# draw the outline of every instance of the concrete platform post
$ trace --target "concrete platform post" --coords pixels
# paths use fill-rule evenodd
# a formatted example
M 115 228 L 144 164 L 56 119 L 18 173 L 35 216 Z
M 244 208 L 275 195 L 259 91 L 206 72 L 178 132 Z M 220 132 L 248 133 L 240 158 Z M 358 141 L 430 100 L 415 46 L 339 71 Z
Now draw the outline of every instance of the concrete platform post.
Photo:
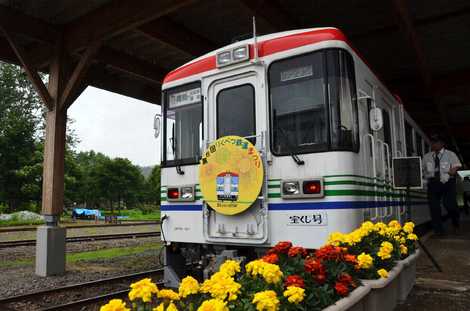
M 36 264 L 35 273 L 39 276 L 45 277 L 55 275 L 62 275 L 65 271 L 65 254 L 66 246 L 65 241 L 66 233 L 66 229 L 57 225 L 58 217 L 54 217 L 46 216 L 46 225 L 39 226 L 37 230 L 36 245 Z

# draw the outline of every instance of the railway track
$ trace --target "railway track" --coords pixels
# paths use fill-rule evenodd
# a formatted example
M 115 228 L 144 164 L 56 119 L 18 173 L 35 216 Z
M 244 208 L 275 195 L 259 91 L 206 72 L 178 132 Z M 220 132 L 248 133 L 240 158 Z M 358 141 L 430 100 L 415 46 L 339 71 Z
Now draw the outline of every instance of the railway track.
M 110 240 L 123 239 L 134 238 L 155 237 L 159 237 L 161 232 L 146 232 L 142 233 L 131 233 L 115 234 L 99 235 L 95 235 L 72 237 L 66 237 L 66 243 L 84 242 L 91 241 Z M 0 248 L 5 248 L 21 246 L 29 246 L 36 245 L 36 240 L 32 239 L 28 240 L 8 241 L 0 242 Z
M 70 285 L 6 298 L 0 300 L 0 310 L 10 311 L 25 310 L 39 310 L 43 311 L 62 310 L 97 310 L 97 308 L 87 308 L 85 307 L 104 303 L 110 299 L 117 298 L 124 298 L 128 293 L 130 283 L 140 279 L 150 277 L 159 286 L 163 285 L 163 269 L 152 270 L 131 274 Z
M 140 222 L 130 223 L 130 222 L 115 224 L 96 224 L 74 225 L 69 225 L 64 226 L 65 228 L 70 229 L 93 228 L 112 227 L 117 227 L 138 226 L 151 225 L 153 224 L 158 225 L 161 223 L 158 221 L 138 221 Z M 35 231 L 37 230 L 37 226 L 32 226 L 32 227 L 6 228 L 0 228 L 0 233 L 18 232 Z

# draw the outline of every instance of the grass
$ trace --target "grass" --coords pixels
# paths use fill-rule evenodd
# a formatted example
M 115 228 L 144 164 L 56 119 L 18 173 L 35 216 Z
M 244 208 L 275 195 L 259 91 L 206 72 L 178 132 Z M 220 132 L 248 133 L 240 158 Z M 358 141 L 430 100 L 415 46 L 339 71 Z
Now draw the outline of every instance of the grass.
M 29 221 L 16 219 L 12 219 L 10 220 L 0 220 L 0 227 L 13 226 L 20 226 L 35 225 L 39 225 L 44 224 L 44 222 L 43 220 L 33 221 Z
M 162 247 L 161 244 L 147 243 L 139 246 L 129 247 L 116 248 L 104 249 L 93 251 L 82 252 L 74 253 L 70 253 L 66 255 L 66 260 L 67 264 L 81 261 L 82 262 L 110 259 L 138 254 L 148 251 L 158 250 Z M 32 265 L 34 262 L 34 258 L 29 258 L 23 259 L 4 261 L 0 262 L 0 268 L 11 268 L 24 266 L 28 265 Z
M 160 210 L 156 210 L 156 209 L 149 213 L 145 213 L 141 210 L 137 209 L 132 209 L 128 210 L 121 210 L 119 216 L 127 216 L 126 220 L 159 220 L 160 218 Z M 106 212 L 107 215 L 110 212 Z

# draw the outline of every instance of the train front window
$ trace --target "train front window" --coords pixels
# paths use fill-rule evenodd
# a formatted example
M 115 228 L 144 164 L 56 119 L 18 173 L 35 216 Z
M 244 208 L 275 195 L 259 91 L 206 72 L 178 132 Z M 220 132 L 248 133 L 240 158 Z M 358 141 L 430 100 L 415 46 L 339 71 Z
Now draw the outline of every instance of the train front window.
M 304 153 L 325 150 L 328 142 L 327 135 L 328 130 L 325 88 L 324 60 L 322 51 L 276 62 L 271 65 L 269 71 L 272 137 L 272 152 L 277 155 L 286 155 L 294 153 Z
M 198 163 L 200 156 L 200 151 L 202 140 L 202 109 L 201 90 L 200 83 L 193 83 L 188 85 L 177 87 L 166 91 L 164 95 L 165 100 L 164 107 L 164 132 L 165 142 L 163 148 L 163 162 L 167 165 L 176 165 Z
M 229 135 L 236 135 L 244 137 L 255 135 L 255 91 L 253 86 L 249 84 L 245 84 L 239 86 L 228 88 L 221 91 L 217 94 L 217 137 L 221 137 Z M 248 138 L 252 143 L 256 143 L 254 138 Z

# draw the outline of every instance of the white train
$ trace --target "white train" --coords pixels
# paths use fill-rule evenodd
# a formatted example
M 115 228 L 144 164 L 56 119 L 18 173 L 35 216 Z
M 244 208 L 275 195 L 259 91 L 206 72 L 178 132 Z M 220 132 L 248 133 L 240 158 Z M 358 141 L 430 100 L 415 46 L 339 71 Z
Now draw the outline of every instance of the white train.
M 404 110 L 399 98 L 390 92 L 372 71 L 340 30 L 333 28 L 315 28 L 276 33 L 233 43 L 194 60 L 169 73 L 163 83 L 162 109 L 163 115 L 162 140 L 162 200 L 161 207 L 163 239 L 166 243 L 167 280 L 184 270 L 184 262 L 194 261 L 225 250 L 237 250 L 239 255 L 251 257 L 256 251 L 273 245 L 283 239 L 308 248 L 317 248 L 325 242 L 329 234 L 335 231 L 349 232 L 365 220 L 388 222 L 392 219 L 405 220 L 404 192 L 392 188 L 391 158 L 400 156 L 421 155 L 430 147 L 426 136 Z M 199 164 L 206 149 L 214 140 L 228 135 L 235 135 L 248 138 L 260 153 L 264 169 L 263 182 L 258 198 L 245 211 L 232 215 L 221 214 L 209 206 L 202 194 L 199 177 Z M 425 191 L 412 191 L 412 218 L 418 224 L 429 220 Z M 230 183 L 234 176 L 220 175 L 216 193 L 226 199 L 236 198 L 243 188 Z M 384 125 L 378 130 L 371 130 L 371 118 L 380 114 Z

